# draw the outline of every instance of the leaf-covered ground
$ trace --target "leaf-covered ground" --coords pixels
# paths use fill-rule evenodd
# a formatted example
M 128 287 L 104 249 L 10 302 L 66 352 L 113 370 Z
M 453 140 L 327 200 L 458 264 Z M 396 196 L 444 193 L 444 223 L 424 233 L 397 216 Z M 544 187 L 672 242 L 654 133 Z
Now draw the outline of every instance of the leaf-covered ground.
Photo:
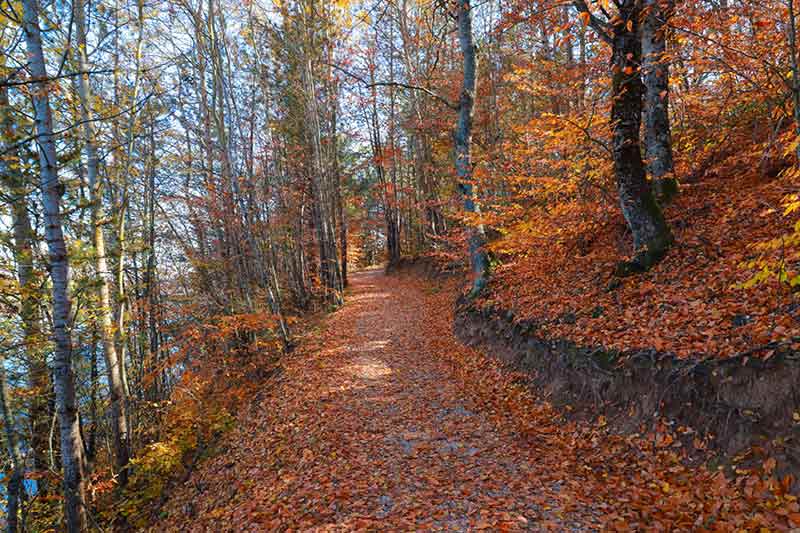
M 569 423 L 490 358 L 457 344 L 451 332 L 455 282 L 439 286 L 411 277 L 387 277 L 377 270 L 355 274 L 346 305 L 303 340 L 299 349 L 285 360 L 282 373 L 263 388 L 250 407 L 241 409 L 238 427 L 228 435 L 220 452 L 196 469 L 190 479 L 172 494 L 154 531 L 596 531 L 610 529 L 625 531 L 682 531 L 787 530 L 800 524 L 796 499 L 783 493 L 782 482 L 769 477 L 773 464 L 766 459 L 764 472 L 739 471 L 740 478 L 728 481 L 719 473 L 682 466 L 679 448 L 670 435 L 620 437 L 607 434 L 601 415 L 596 423 Z
M 547 235 L 524 240 L 494 273 L 491 297 L 485 302 L 515 311 L 517 318 L 537 321 L 542 337 L 566 338 L 583 345 L 598 345 L 623 350 L 654 348 L 686 358 L 727 357 L 746 352 L 766 359 L 774 353 L 776 343 L 800 349 L 800 309 L 788 286 L 773 280 L 747 289 L 741 287 L 762 267 L 746 268 L 747 262 L 760 260 L 759 244 L 776 239 L 779 245 L 767 256 L 774 262 L 784 262 L 790 276 L 798 275 L 798 256 L 788 241 L 782 246 L 782 236 L 790 232 L 797 219 L 783 216 L 782 199 L 797 188 L 785 180 L 751 182 L 747 176 L 736 178 L 709 178 L 699 183 L 687 184 L 666 211 L 676 242 L 664 260 L 647 273 L 620 280 L 611 277 L 617 262 L 632 250 L 629 232 L 621 216 L 606 203 L 584 211 L 554 210 Z M 564 228 L 581 228 L 572 234 Z

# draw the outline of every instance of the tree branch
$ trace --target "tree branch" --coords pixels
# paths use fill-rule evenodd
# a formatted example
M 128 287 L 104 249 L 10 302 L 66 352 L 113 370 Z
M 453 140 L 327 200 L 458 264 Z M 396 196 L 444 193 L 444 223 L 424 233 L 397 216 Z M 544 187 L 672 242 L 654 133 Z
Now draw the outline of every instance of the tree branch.
M 142 108 L 153 96 L 161 96 L 164 94 L 150 93 L 144 98 L 131 106 L 116 113 L 100 117 L 77 121 L 59 130 L 52 131 L 52 135 L 56 137 L 82 125 L 88 123 L 100 122 L 110 120 Z M 37 141 L 44 135 L 37 133 L 24 138 L 12 144 L 2 147 L 3 148 L 0 152 L 0 156 L 6 155 L 32 141 Z
M 5 87 L 11 87 L 27 85 L 44 81 L 45 82 L 50 82 L 65 78 L 67 78 L 84 75 L 101 74 L 109 74 L 114 71 L 111 69 L 105 69 L 99 70 L 82 71 L 65 73 L 55 76 L 49 77 L 43 80 L 38 79 L 34 80 L 33 79 L 12 81 L 11 77 L 3 79 L 0 79 L 0 88 Z
M 456 111 L 460 108 L 458 105 L 454 104 L 444 97 L 427 88 L 400 82 L 374 82 L 372 83 L 353 73 L 337 65 L 328 63 L 327 65 L 362 83 L 367 88 L 382 86 L 398 87 L 406 89 L 419 91 L 430 96 L 444 104 L 449 108 Z
M 572 4 L 578 12 L 588 14 L 589 18 L 589 24 L 599 36 L 604 41 L 608 44 L 612 44 L 612 39 L 609 32 L 608 24 L 593 14 L 590 10 L 585 0 L 573 0 Z

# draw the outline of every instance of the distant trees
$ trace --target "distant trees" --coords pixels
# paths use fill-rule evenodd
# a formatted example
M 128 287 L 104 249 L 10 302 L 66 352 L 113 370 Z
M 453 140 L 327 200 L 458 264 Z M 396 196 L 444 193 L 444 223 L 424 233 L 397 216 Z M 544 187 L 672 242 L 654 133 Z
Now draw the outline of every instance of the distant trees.
M 331 56 L 328 24 L 324 17 L 325 4 L 314 0 L 306 0 L 299 3 L 296 17 L 301 25 L 302 39 L 301 55 L 297 59 L 302 62 L 301 71 L 302 92 L 306 117 L 304 136 L 312 158 L 309 167 L 311 174 L 313 224 L 316 230 L 319 253 L 319 270 L 322 283 L 328 289 L 331 302 L 338 305 L 342 303 L 342 292 L 344 287 L 337 243 L 336 219 L 337 207 L 335 202 L 340 185 L 336 171 L 338 164 L 337 141 L 330 133 L 336 131 L 331 117 L 335 117 L 336 94 L 331 94 L 332 86 L 328 80 L 320 86 L 318 70 L 322 59 Z M 323 115 L 319 98 L 320 93 L 327 96 L 328 112 Z
M 0 159 L 0 183 L 2 190 L 14 198 L 12 213 L 13 239 L 13 253 L 17 266 L 17 277 L 20 289 L 19 315 L 23 325 L 23 337 L 22 342 L 31 361 L 36 358 L 37 337 L 41 334 L 41 328 L 36 299 L 36 286 L 33 269 L 33 245 L 32 232 L 28 209 L 26 185 L 23 178 L 16 149 L 12 150 Z M 6 361 L 4 356 L 0 361 L 0 413 L 3 419 L 7 452 L 12 464 L 12 471 L 7 484 L 7 531 L 14 533 L 18 530 L 20 502 L 22 496 L 25 464 L 18 441 L 12 408 L 10 402 L 8 379 L 5 372 Z M 0 146 L 14 146 L 17 142 L 16 128 L 11 113 L 7 87 L 1 86 L 0 92 Z M 9 69 L 2 68 L 4 78 Z
M 91 231 L 97 280 L 97 296 L 99 304 L 98 314 L 110 396 L 112 426 L 114 434 L 114 451 L 120 483 L 125 486 L 128 477 L 127 466 L 130 459 L 127 408 L 127 395 L 124 385 L 122 363 L 116 349 L 110 284 L 108 278 L 110 271 L 108 265 L 104 231 L 107 220 L 102 201 L 104 190 L 101 178 L 92 104 L 93 100 L 89 80 L 90 68 L 87 49 L 87 31 L 85 7 L 83 0 L 75 0 L 73 6 L 77 46 L 75 48 L 76 62 L 80 71 L 87 73 L 78 76 L 78 94 L 88 181 L 88 199 L 91 205 Z

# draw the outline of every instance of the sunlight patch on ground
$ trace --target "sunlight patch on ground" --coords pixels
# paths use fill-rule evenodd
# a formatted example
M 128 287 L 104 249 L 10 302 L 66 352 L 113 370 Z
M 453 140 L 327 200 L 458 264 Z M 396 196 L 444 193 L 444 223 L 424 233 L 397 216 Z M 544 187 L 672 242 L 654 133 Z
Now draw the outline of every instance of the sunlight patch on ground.
M 389 298 L 389 294 L 384 291 L 377 291 L 373 292 L 364 292 L 359 294 L 348 296 L 348 304 L 357 303 L 367 302 L 375 300 L 383 300 Z
M 363 344 L 358 347 L 351 348 L 352 351 L 359 352 L 366 352 L 373 351 L 382 350 L 388 347 L 391 341 L 387 340 L 374 340 Z
M 359 357 L 350 365 L 344 368 L 344 371 L 354 376 L 364 379 L 380 379 L 392 374 L 392 369 L 382 361 L 378 359 L 370 357 Z M 388 341 L 372 341 L 378 343 L 388 344 Z

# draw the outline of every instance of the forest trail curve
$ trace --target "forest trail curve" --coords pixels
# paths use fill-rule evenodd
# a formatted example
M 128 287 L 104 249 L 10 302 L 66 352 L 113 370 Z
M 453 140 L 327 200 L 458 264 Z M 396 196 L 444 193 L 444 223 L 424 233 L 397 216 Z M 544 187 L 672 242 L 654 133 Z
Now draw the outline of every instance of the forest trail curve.
M 193 531 L 449 531 L 596 530 L 597 522 L 567 494 L 570 482 L 554 477 L 553 463 L 564 459 L 564 449 L 542 449 L 542 440 L 530 435 L 523 439 L 507 416 L 478 409 L 464 393 L 464 385 L 453 377 L 454 366 L 446 352 L 457 346 L 450 329 L 452 311 L 428 300 L 432 290 L 406 276 L 390 277 L 375 269 L 354 274 L 346 305 L 326 319 L 321 332 L 313 335 L 317 344 L 306 343 L 285 361 L 285 368 L 273 390 L 242 421 L 226 451 L 205 463 L 172 499 L 170 515 L 162 527 Z

